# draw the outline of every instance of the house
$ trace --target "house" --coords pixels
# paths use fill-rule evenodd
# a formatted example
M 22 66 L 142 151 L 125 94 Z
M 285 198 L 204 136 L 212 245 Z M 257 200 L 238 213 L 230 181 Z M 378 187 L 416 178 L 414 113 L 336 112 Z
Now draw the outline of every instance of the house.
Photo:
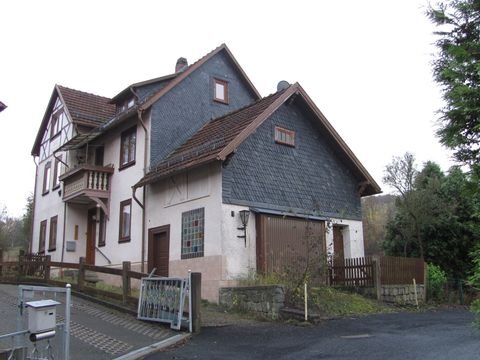
M 262 98 L 226 45 L 222 45 L 190 66 L 184 58 L 178 59 L 173 74 L 131 85 L 110 99 L 56 85 L 53 92 L 31 153 L 37 160 L 32 251 L 48 254 L 56 261 L 76 262 L 83 256 L 89 264 L 118 267 L 125 261 L 131 261 L 133 270 L 153 271 L 162 276 L 185 276 L 189 270 L 202 272 L 202 297 L 217 302 L 219 287 L 232 284 L 253 271 L 265 273 L 280 271 L 296 256 L 308 253 L 310 241 L 323 253 L 342 258 L 363 256 L 363 242 L 360 197 L 380 193 L 380 188 L 299 84 L 279 83 L 276 93 Z

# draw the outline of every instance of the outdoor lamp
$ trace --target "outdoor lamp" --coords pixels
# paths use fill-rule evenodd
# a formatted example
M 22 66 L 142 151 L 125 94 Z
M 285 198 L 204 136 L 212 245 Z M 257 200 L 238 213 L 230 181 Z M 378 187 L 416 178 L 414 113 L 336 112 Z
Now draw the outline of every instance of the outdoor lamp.
M 242 225 L 243 226 L 236 229 L 245 231 L 243 235 L 237 235 L 238 238 L 243 238 L 245 242 L 245 248 L 246 246 L 246 227 L 248 222 L 250 211 L 248 210 L 243 210 L 239 211 L 240 218 Z

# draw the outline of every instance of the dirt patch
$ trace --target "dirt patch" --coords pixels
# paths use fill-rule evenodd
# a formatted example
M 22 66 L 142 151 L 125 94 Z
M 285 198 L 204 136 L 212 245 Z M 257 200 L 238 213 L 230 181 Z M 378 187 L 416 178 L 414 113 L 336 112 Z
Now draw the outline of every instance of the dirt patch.
M 259 323 L 259 320 L 254 318 L 251 314 L 237 312 L 230 310 L 228 310 L 223 307 L 219 305 L 205 302 L 202 302 L 201 315 L 201 319 L 202 327 L 215 327 L 244 324 L 252 324 Z

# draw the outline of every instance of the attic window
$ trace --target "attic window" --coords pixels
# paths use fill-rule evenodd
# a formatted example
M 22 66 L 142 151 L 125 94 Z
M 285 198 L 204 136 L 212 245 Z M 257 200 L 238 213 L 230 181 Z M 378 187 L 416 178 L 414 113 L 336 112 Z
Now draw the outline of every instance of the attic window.
M 126 100 L 125 101 L 117 106 L 117 113 L 120 113 L 134 106 L 135 102 L 136 101 L 132 98 Z
M 224 81 L 225 80 L 214 79 L 214 99 L 215 101 L 223 103 L 228 104 L 229 99 L 228 96 L 228 82 Z
M 275 127 L 275 142 L 279 144 L 287 145 L 288 146 L 295 147 L 295 131 L 287 129 L 280 127 Z

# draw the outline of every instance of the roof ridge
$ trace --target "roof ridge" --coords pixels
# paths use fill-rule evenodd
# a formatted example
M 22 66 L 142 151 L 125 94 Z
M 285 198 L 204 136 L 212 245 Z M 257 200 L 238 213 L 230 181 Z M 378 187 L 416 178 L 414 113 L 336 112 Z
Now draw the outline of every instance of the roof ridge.
M 111 100 L 111 98 L 104 96 L 81 90 L 75 89 L 65 86 L 58 84 L 55 85 L 61 90 L 62 89 L 66 89 L 68 90 L 77 92 L 93 96 L 100 98 L 105 98 L 103 99 Z

